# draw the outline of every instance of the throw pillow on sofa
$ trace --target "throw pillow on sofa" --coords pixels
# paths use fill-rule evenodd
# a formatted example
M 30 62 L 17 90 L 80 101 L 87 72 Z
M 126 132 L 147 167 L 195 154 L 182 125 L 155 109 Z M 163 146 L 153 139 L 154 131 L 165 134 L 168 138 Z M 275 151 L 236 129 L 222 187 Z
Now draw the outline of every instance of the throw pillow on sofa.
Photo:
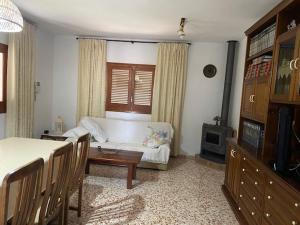
M 152 130 L 151 131 L 150 135 L 148 135 L 145 139 L 143 143 L 144 146 L 152 148 L 157 148 L 161 145 L 165 144 L 169 142 L 167 137 L 168 135 L 166 131 L 161 131 L 163 130 L 157 131 L 156 131 L 151 127 L 147 127 Z
M 100 143 L 104 143 L 107 142 L 108 139 L 107 136 L 99 124 L 94 120 L 91 118 L 85 117 L 80 121 L 79 126 L 84 128 L 89 131 L 92 136 L 96 141 Z

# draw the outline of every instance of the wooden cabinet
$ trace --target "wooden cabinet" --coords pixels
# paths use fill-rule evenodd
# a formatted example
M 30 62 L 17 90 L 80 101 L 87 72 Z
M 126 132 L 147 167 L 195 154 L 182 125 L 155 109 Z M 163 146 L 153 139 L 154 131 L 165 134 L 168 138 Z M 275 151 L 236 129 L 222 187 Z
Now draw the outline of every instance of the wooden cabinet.
M 255 88 L 254 90 L 255 84 L 253 80 L 251 81 L 246 81 L 244 82 L 243 91 L 243 98 L 241 108 L 241 114 L 246 117 L 252 117 L 253 113 L 253 106 L 252 97 L 254 94 Z
M 248 225 L 293 225 L 300 224 L 300 193 L 288 184 L 268 167 L 249 153 L 239 145 L 232 143 L 228 144 L 227 164 L 225 182 L 226 187 L 232 198 L 235 204 L 236 210 L 241 214 Z
M 253 119 L 260 122 L 265 122 L 268 107 L 269 99 L 269 92 L 270 88 L 269 83 L 269 78 L 267 77 L 262 77 L 264 78 L 259 78 L 254 80 L 246 81 L 244 82 L 243 95 L 243 99 L 241 109 L 241 115 L 247 118 Z
M 300 103 L 300 80 L 299 76 L 300 68 L 300 26 L 291 31 L 286 32 L 281 35 L 277 38 L 274 59 L 272 81 L 272 88 L 271 101 L 275 102 L 284 103 Z
M 283 225 L 292 224 L 290 225 L 300 224 L 300 198 L 297 192 L 292 189 L 294 188 L 289 187 L 285 182 L 278 178 L 275 174 L 269 173 L 266 177 L 265 195 L 264 198 L 265 202 L 264 207 L 264 217 L 266 221 L 270 224 L 274 224 Z
M 240 178 L 240 173 L 239 171 L 241 158 L 240 151 L 238 148 L 232 145 L 228 145 L 227 152 L 226 160 L 227 164 L 227 168 L 226 172 L 225 183 L 232 196 L 234 199 L 238 199 L 239 190 Z
M 269 99 L 270 88 L 269 81 L 266 77 L 265 79 L 260 79 L 256 80 L 255 93 L 254 97 L 253 98 L 254 104 L 253 115 L 254 113 L 254 118 L 259 121 L 265 121 L 268 109 Z

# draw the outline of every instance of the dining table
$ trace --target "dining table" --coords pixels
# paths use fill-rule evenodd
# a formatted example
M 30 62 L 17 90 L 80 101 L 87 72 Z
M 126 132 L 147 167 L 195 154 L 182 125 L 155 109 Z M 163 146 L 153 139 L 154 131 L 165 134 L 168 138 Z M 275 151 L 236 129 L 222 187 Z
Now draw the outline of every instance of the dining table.
M 68 144 L 68 141 L 60 141 L 46 140 L 26 138 L 10 137 L 12 138 L 8 138 L 0 140 L 0 193 L 2 193 L 1 189 L 3 181 L 6 175 L 27 164 L 41 157 L 44 161 L 43 182 L 43 191 L 46 187 L 46 185 L 48 170 L 48 163 L 51 153 L 60 148 Z M 12 215 L 17 192 L 17 184 L 12 184 L 10 188 L 9 202 L 8 209 L 8 217 L 9 219 Z

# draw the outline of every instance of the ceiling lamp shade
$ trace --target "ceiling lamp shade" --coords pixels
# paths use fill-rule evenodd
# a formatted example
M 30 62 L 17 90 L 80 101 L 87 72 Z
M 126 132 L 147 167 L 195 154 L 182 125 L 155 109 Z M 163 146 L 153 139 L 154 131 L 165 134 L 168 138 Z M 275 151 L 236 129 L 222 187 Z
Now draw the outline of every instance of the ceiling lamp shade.
M 21 14 L 19 10 L 15 4 L 12 1 L 8 0 L 0 0 L 0 32 L 18 32 L 22 31 L 23 27 L 23 19 Z

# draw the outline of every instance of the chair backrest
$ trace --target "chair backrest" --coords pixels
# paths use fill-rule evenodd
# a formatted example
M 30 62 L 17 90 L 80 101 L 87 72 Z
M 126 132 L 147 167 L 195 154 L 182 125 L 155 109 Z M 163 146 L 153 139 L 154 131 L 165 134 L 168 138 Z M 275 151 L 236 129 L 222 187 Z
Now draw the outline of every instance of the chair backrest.
M 71 164 L 73 144 L 69 142 L 68 144 L 54 151 L 51 155 L 49 159 L 48 170 L 47 184 L 39 216 L 39 224 L 46 224 L 54 218 L 58 216 L 62 209 L 66 196 L 67 190 L 69 183 L 70 168 Z
M 3 181 L 2 186 L 2 191 L 0 201 L 0 225 L 6 225 L 8 219 L 11 219 L 9 224 L 16 225 L 30 225 L 34 224 L 35 219 L 38 208 L 40 203 L 41 197 L 42 184 L 43 176 L 44 160 L 40 158 L 18 169 L 13 172 L 6 175 Z M 15 197 L 17 198 L 10 199 L 10 193 L 12 185 L 15 185 L 16 194 Z M 8 215 L 8 207 L 11 203 L 14 207 L 12 211 L 12 215 Z M 13 218 L 7 218 L 11 216 Z
M 72 174 L 70 184 L 70 190 L 72 191 L 73 188 L 76 188 L 76 185 L 78 185 L 78 182 L 82 181 L 84 176 L 84 173 L 86 165 L 88 154 L 90 139 L 90 134 L 86 134 L 78 138 L 77 142 L 74 147 L 73 157 L 72 164 L 71 168 L 72 168 L 71 172 Z

